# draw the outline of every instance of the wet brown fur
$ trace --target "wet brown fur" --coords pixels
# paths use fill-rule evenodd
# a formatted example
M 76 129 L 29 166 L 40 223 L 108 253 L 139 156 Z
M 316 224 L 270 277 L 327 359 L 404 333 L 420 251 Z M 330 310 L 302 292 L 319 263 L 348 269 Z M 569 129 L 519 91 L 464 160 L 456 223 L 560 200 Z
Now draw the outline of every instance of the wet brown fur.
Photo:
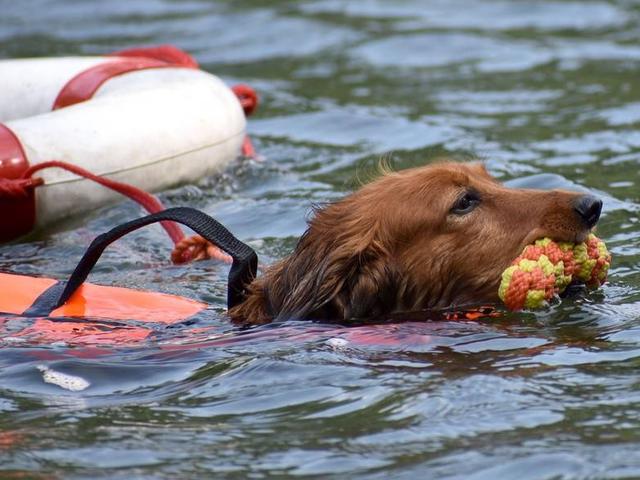
M 463 305 L 497 300 L 497 289 L 502 272 L 526 245 L 538 238 L 547 236 L 564 241 L 581 241 L 589 233 L 574 210 L 573 203 L 580 193 L 556 190 L 544 191 L 506 188 L 490 176 L 482 164 L 448 162 L 388 173 L 338 202 L 316 210 L 307 230 L 290 256 L 268 268 L 263 275 L 252 282 L 247 299 L 228 313 L 233 321 L 242 325 L 261 324 L 283 319 L 311 319 L 346 320 L 376 317 L 396 312 Z M 475 209 L 464 215 L 452 213 L 452 207 L 463 192 L 473 189 L 482 200 Z

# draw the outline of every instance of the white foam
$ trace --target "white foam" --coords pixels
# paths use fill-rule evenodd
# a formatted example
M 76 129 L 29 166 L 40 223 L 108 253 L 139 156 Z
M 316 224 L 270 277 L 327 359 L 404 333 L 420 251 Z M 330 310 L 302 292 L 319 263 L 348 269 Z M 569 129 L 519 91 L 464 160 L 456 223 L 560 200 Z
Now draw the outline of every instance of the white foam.
M 90 386 L 90 382 L 81 377 L 67 374 L 56 371 L 44 365 L 40 365 L 36 367 L 42 372 L 44 382 L 53 384 L 70 391 L 80 391 L 84 390 Z
M 335 349 L 341 349 L 346 348 L 349 344 L 348 340 L 343 339 L 343 338 L 334 337 L 325 341 L 326 344 Z

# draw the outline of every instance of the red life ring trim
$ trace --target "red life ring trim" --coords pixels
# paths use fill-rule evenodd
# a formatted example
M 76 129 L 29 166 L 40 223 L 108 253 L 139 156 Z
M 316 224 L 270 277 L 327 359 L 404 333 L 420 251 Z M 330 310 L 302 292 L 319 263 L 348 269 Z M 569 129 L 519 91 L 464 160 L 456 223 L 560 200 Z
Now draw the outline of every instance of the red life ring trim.
M 22 146 L 16 135 L 6 126 L 0 123 L 0 178 L 13 179 L 21 178 L 22 174 L 26 171 L 29 166 L 26 155 Z
M 35 194 L 33 188 L 33 180 L 20 181 L 24 172 L 30 167 L 23 148 L 17 136 L 6 126 L 0 123 L 0 210 L 3 214 L 3 218 L 0 224 L 0 242 L 8 241 L 27 233 L 35 226 Z
M 161 45 L 156 47 L 151 47 L 131 48 L 118 51 L 109 54 L 109 56 L 146 58 L 159 60 L 171 65 L 195 68 L 199 68 L 197 61 L 187 53 L 180 49 L 171 45 Z
M 129 58 L 123 57 L 108 61 L 90 68 L 76 75 L 68 81 L 59 93 L 53 104 L 52 110 L 66 107 L 91 99 L 97 90 L 103 84 L 108 80 L 116 76 L 135 71 L 153 68 L 193 68 L 180 65 L 174 65 L 157 59 L 141 58 Z
M 164 45 L 156 47 L 136 48 L 122 50 L 108 54 L 114 59 L 104 63 L 100 64 L 81 72 L 69 80 L 61 90 L 54 102 L 52 110 L 69 106 L 90 99 L 101 85 L 113 77 L 138 70 L 153 68 L 180 67 L 197 69 L 198 65 L 197 61 L 184 51 L 170 45 Z

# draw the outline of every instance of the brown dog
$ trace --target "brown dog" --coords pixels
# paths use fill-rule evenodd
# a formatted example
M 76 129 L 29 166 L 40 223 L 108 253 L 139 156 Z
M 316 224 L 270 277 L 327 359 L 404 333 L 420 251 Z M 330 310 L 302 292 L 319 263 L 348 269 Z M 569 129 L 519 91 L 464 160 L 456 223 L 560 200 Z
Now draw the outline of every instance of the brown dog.
M 490 176 L 481 164 L 441 163 L 385 175 L 343 199 L 317 211 L 293 253 L 268 269 L 250 285 L 247 299 L 229 312 L 233 321 L 245 325 L 266 323 L 273 320 L 304 319 L 350 320 L 377 317 L 395 312 L 442 308 L 497 300 L 497 290 L 502 272 L 528 243 L 545 236 L 561 241 L 579 242 L 584 240 L 599 218 L 602 202 L 593 196 L 567 191 L 543 191 L 506 188 Z

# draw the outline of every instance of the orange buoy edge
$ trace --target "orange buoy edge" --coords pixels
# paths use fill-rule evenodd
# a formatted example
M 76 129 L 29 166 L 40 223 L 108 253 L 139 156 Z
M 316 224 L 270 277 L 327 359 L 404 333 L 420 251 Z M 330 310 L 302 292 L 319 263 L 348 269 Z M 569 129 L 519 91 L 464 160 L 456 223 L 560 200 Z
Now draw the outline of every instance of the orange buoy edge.
M 171 324 L 184 320 L 207 308 L 206 304 L 182 297 L 154 292 L 142 291 L 118 287 L 100 286 L 85 282 L 65 304 L 51 312 L 48 318 L 80 318 L 84 317 L 96 319 L 125 320 Z M 32 277 L 13 274 L 0 273 L 0 312 L 19 315 L 25 312 L 35 301 L 38 297 L 57 282 L 53 279 Z
M 19 275 L 0 273 L 0 312 L 17 315 L 21 314 L 29 308 L 38 296 L 57 282 L 53 279 L 32 277 Z

